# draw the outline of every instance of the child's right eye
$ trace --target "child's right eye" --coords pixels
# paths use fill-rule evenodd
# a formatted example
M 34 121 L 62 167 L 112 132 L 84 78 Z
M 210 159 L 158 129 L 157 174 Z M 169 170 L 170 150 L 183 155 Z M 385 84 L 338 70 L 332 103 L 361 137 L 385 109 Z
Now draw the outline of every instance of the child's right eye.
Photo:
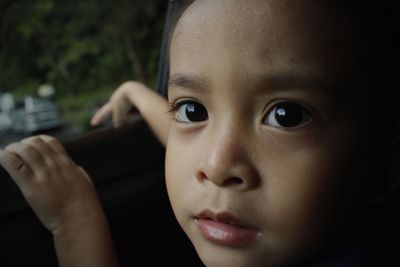
M 208 119 L 208 115 L 207 111 L 203 105 L 195 101 L 189 100 L 184 100 L 173 105 L 171 109 L 172 114 L 173 112 L 174 118 L 175 120 L 182 123 L 191 123 L 204 121 Z

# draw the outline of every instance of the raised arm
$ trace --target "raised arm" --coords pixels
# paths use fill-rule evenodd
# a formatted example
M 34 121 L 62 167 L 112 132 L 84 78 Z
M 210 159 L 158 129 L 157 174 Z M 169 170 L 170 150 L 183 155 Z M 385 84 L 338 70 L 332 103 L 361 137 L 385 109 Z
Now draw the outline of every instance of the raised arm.
M 106 218 L 98 199 L 97 193 L 90 179 L 84 170 L 72 161 L 60 143 L 54 138 L 44 135 L 25 139 L 18 143 L 11 144 L 4 150 L 0 150 L 0 163 L 12 177 L 22 192 L 27 201 L 45 227 L 52 233 L 60 267 L 86 267 L 90 266 L 103 267 L 117 267 L 119 264 L 114 250 L 113 243 Z
M 168 103 L 166 99 L 143 84 L 135 81 L 129 81 L 122 84 L 112 95 L 109 101 L 103 106 L 99 110 L 90 121 L 93 126 L 97 125 L 108 117 L 112 115 L 114 124 L 119 125 L 125 121 L 129 110 L 133 107 L 137 108 L 143 117 L 147 122 L 161 143 L 165 146 L 167 140 L 169 125 L 169 120 L 167 112 L 168 110 Z

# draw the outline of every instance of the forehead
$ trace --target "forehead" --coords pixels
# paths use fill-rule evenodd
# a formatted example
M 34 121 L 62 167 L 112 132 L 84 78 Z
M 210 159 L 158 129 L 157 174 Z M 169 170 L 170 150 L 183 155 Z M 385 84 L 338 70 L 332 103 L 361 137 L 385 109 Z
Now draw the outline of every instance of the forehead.
M 217 71 L 222 69 L 233 68 L 242 73 L 254 73 L 259 74 L 284 71 L 295 72 L 299 76 L 312 76 L 329 81 L 337 81 L 350 72 L 344 68 L 350 68 L 349 49 L 351 31 L 343 18 L 339 18 L 326 4 L 322 5 L 321 1 L 307 0 L 251 0 L 247 1 L 235 0 L 203 0 L 194 2 L 184 13 L 178 22 L 172 38 L 171 49 L 171 72 L 180 72 L 210 70 Z

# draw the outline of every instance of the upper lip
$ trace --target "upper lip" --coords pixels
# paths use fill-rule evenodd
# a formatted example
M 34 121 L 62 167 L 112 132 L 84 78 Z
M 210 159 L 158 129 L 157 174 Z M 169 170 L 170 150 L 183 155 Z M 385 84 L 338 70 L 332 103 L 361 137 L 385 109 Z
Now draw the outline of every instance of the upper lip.
M 202 211 L 194 217 L 196 218 L 194 219 L 210 219 L 219 222 L 233 225 L 246 228 L 254 228 L 250 226 L 249 226 L 241 220 L 236 217 L 231 213 L 226 211 L 216 213 L 208 209 Z

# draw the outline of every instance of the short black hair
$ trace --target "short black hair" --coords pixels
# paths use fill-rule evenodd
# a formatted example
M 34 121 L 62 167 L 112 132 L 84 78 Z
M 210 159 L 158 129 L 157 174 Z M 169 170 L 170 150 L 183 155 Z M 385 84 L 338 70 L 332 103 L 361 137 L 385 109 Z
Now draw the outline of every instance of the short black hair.
M 167 14 L 165 22 L 162 44 L 159 63 L 157 82 L 157 89 L 159 93 L 166 97 L 168 92 L 169 68 L 169 54 L 171 41 L 174 30 L 179 19 L 183 13 L 194 1 L 195 0 L 169 0 Z

